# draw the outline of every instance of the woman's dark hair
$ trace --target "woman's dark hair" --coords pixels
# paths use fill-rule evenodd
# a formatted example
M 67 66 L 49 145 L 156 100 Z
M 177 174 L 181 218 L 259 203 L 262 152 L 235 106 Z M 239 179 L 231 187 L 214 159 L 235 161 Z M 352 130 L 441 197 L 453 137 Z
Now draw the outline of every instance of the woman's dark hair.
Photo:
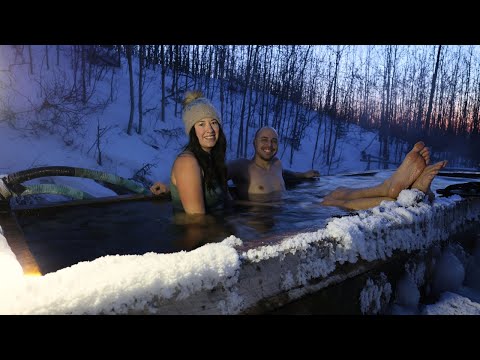
M 206 190 L 212 191 L 215 186 L 215 181 L 221 186 L 224 192 L 227 192 L 227 168 L 225 163 L 226 145 L 226 137 L 220 125 L 218 139 L 215 145 L 212 149 L 210 153 L 205 152 L 201 147 L 195 131 L 195 127 L 192 127 L 189 133 L 189 143 L 185 146 L 184 151 L 187 150 L 193 153 L 203 171 Z

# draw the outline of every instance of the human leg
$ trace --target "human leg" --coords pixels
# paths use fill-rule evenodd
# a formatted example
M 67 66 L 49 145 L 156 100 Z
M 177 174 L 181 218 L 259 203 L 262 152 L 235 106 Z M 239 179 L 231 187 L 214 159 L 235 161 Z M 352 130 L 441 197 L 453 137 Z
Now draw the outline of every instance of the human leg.
M 388 185 L 384 182 L 380 184 L 372 187 L 356 188 L 338 187 L 333 191 L 325 196 L 325 199 L 338 200 L 353 200 L 363 198 L 370 198 L 382 196 L 386 196 L 388 192 Z
M 321 202 L 321 205 L 328 206 L 333 206 L 338 207 L 349 210 L 362 210 L 374 207 L 379 205 L 383 201 L 395 201 L 395 199 L 387 197 L 367 197 L 365 198 L 361 198 L 349 200 L 342 199 L 324 198 L 323 202 Z
M 422 141 L 416 143 L 410 152 L 406 156 L 402 163 L 392 176 L 380 184 L 372 187 L 355 189 L 343 187 L 338 188 L 324 198 L 331 200 L 351 200 L 367 198 L 378 198 L 385 197 L 395 199 L 401 191 L 411 186 L 420 175 L 425 167 L 430 161 L 430 154 L 429 150 Z
M 350 210 L 362 210 L 378 206 L 383 201 L 395 201 L 397 198 L 385 197 L 372 197 L 353 199 L 335 199 L 331 197 L 325 197 L 323 202 L 321 204 L 325 206 L 334 206 Z M 430 188 L 432 181 L 439 171 L 447 165 L 447 161 L 445 160 L 432 165 L 426 166 L 422 172 L 414 182 L 411 187 L 413 189 L 417 189 L 428 195 L 430 200 L 433 200 L 434 195 Z

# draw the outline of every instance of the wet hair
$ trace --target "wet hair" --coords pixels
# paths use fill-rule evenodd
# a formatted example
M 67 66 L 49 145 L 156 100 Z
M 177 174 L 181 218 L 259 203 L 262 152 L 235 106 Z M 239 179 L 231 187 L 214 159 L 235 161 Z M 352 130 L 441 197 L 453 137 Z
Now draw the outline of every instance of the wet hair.
M 217 182 L 226 193 L 227 189 L 227 167 L 225 162 L 226 150 L 226 138 L 221 126 L 220 125 L 218 139 L 214 147 L 212 148 L 210 153 L 205 152 L 201 147 L 194 127 L 192 127 L 189 133 L 189 143 L 185 146 L 184 151 L 189 151 L 193 153 L 203 171 L 205 187 L 207 190 L 212 191 L 215 187 L 215 182 Z

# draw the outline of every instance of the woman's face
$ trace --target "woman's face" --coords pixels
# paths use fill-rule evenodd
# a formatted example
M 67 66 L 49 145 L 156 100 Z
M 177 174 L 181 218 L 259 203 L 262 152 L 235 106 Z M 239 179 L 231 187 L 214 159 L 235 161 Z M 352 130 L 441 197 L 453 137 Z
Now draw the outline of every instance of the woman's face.
M 213 118 L 205 118 L 195 123 L 194 127 L 196 135 L 199 141 L 200 146 L 204 151 L 209 153 L 215 145 L 218 140 L 220 126 L 217 120 Z

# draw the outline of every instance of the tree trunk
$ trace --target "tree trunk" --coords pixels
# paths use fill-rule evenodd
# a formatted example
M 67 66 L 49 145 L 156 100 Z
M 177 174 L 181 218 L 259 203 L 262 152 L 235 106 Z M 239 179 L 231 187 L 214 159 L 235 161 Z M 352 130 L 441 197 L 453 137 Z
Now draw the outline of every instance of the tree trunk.
M 45 49 L 46 63 L 47 70 L 49 70 L 49 56 L 48 45 L 45 45 Z
M 81 67 L 82 71 L 81 78 L 82 84 L 81 82 L 82 88 L 82 103 L 86 105 L 87 100 L 86 99 L 86 56 L 85 45 L 81 45 Z
M 243 137 L 243 133 L 244 129 L 243 129 L 245 121 L 244 120 L 246 108 L 246 101 L 247 95 L 250 79 L 250 71 L 252 59 L 253 47 L 249 45 L 247 48 L 247 61 L 245 73 L 245 81 L 243 94 L 242 99 L 242 104 L 240 118 L 240 123 L 238 136 L 237 141 L 237 152 L 236 154 L 237 158 L 244 154 L 243 145 L 244 147 Z M 246 126 L 248 127 L 248 123 Z
M 143 117 L 143 107 L 142 103 L 143 97 L 143 91 L 144 73 L 143 75 L 144 69 L 145 45 L 140 45 L 139 52 L 139 72 L 138 95 L 138 124 L 137 133 L 142 135 Z
M 30 74 L 33 74 L 33 62 L 32 49 L 32 45 L 30 45 L 28 46 L 29 54 L 30 70 Z
M 132 45 L 126 45 L 126 53 L 128 64 L 129 78 L 130 100 L 130 112 L 127 130 L 127 135 L 131 135 L 133 125 L 134 107 L 134 83 L 133 78 L 132 57 Z
M 435 91 L 438 69 L 440 60 L 441 52 L 442 45 L 439 45 L 436 62 L 432 79 L 430 94 L 429 101 L 426 118 L 425 123 L 425 133 L 428 137 L 429 134 L 430 128 L 430 121 L 432 110 L 433 100 Z
M 161 121 L 165 123 L 165 115 L 166 99 L 166 95 L 165 88 L 166 90 L 165 81 L 166 74 L 165 55 L 165 46 L 161 44 L 160 49 L 160 53 L 161 75 L 161 91 L 162 95 L 161 104 Z
M 247 158 L 249 128 L 252 110 L 251 110 L 253 90 L 253 85 L 254 81 L 250 81 L 250 84 L 248 84 L 249 89 L 249 95 L 248 108 L 245 133 L 245 138 L 244 140 L 245 144 L 243 150 L 243 156 Z M 260 46 L 258 45 L 256 46 L 255 47 L 255 51 L 253 59 L 253 69 L 252 74 L 249 79 L 253 79 L 255 77 L 257 70 L 257 63 L 258 53 Z M 254 108 L 255 110 L 256 105 L 256 101 L 255 100 Z

